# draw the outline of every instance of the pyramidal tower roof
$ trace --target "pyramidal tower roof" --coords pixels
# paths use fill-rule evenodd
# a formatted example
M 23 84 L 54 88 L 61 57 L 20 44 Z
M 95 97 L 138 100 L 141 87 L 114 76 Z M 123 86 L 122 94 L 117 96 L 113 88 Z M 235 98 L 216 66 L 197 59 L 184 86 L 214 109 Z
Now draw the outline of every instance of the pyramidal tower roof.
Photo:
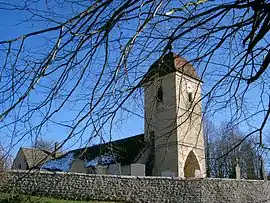
M 151 65 L 143 80 L 143 83 L 147 82 L 151 80 L 156 76 L 161 77 L 170 73 L 175 72 L 179 72 L 192 78 L 201 81 L 196 72 L 193 66 L 185 59 L 170 51 L 166 54 L 162 56 Z

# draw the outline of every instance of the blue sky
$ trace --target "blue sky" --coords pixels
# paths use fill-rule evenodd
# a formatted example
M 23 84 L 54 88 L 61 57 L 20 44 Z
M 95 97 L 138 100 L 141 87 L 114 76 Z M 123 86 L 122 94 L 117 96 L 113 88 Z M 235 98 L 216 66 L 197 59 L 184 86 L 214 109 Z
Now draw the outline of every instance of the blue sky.
M 18 37 L 27 33 L 31 32 L 36 31 L 45 27 L 49 27 L 51 25 L 46 25 L 42 22 L 33 21 L 33 24 L 29 22 L 25 21 L 31 17 L 28 13 L 19 11 L 6 11 L 0 8 L 0 30 L 1 28 L 0 36 L 0 40 L 6 40 Z M 115 129 L 113 129 L 113 139 L 116 139 L 143 133 L 143 119 L 135 116 L 131 116 L 126 112 L 125 115 L 118 118 L 121 119 L 121 128 L 117 125 L 115 125 Z M 61 141 L 65 138 L 68 133 L 65 129 L 61 128 L 57 125 L 50 123 L 50 125 L 43 128 L 41 132 L 43 139 L 46 139 L 56 141 Z M 65 110 L 59 112 L 55 118 L 57 120 L 65 120 L 69 117 L 74 117 L 77 109 L 82 108 L 83 102 L 76 102 L 75 107 L 73 106 L 73 110 L 68 111 L 65 107 Z M 41 36 L 29 39 L 27 44 L 28 48 L 33 49 L 39 50 L 38 46 L 40 45 L 44 46 L 43 37 L 49 38 L 47 33 L 46 36 Z M 82 145 L 87 137 L 88 131 L 84 132 L 85 138 L 79 139 L 72 139 L 66 147 L 67 149 L 71 147 L 74 148 Z M 27 136 L 26 138 L 19 142 L 19 144 L 12 150 L 16 151 L 19 146 L 31 146 L 33 140 L 30 139 L 31 136 Z M 32 100 L 37 102 L 45 97 L 39 92 L 33 92 L 31 98 Z M 43 118 L 39 117 L 36 117 L 32 120 L 32 124 L 37 123 Z M 8 129 L 4 129 L 4 134 L 8 135 L 12 133 L 12 131 Z M 41 85 L 47 83 L 51 83 L 46 79 L 41 81 Z M 106 138 L 106 130 L 103 133 Z M 38 53 L 32 53 L 33 55 L 36 54 L 38 57 Z M 50 33 L 53 37 L 54 37 L 54 33 Z M 101 140 L 97 139 L 95 140 L 98 142 Z M 72 87 L 72 80 L 70 85 Z M 7 144 L 10 141 L 6 141 Z

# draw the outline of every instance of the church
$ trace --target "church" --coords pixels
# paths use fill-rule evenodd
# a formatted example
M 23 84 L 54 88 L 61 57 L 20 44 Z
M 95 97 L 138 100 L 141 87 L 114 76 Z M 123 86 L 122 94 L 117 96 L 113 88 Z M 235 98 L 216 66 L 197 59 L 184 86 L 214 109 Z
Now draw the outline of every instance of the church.
M 36 162 L 41 170 L 72 172 L 96 174 L 148 176 L 165 176 L 187 178 L 193 177 L 202 178 L 206 176 L 205 161 L 205 154 L 202 119 L 201 88 L 202 81 L 201 81 L 192 65 L 185 59 L 170 51 L 153 63 L 140 83 L 140 87 L 144 89 L 144 133 L 123 139 L 79 149 L 72 150 L 61 155 L 48 160 L 44 163 L 40 164 L 41 156 Z M 15 166 L 21 166 L 22 159 L 16 157 L 13 165 L 13 169 L 19 169 Z M 25 169 L 31 169 L 26 163 Z

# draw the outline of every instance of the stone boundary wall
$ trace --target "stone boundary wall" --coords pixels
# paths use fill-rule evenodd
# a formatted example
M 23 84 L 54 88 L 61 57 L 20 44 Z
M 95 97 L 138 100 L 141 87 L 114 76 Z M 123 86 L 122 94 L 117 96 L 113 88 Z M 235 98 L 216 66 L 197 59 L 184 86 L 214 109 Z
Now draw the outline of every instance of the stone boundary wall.
M 128 202 L 173 202 L 196 203 L 225 203 L 229 202 L 234 203 L 243 203 L 270 202 L 270 182 L 260 181 L 221 179 L 184 179 L 169 177 L 145 177 L 123 176 L 112 176 L 71 173 L 34 171 L 30 172 L 24 171 L 12 171 L 0 175 L 0 192 L 7 192 L 12 190 L 15 194 L 19 193 L 27 194 L 76 200 L 98 200 Z

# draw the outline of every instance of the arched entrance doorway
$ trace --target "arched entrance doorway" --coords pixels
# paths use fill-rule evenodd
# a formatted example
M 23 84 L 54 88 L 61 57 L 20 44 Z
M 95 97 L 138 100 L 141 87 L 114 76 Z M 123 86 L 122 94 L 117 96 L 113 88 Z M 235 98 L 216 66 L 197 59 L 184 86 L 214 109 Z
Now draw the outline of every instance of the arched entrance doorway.
M 192 149 L 189 154 L 186 160 L 184 168 L 184 176 L 187 177 L 195 177 L 196 173 L 194 172 L 198 171 L 198 172 L 200 171 L 200 167 L 197 159 L 195 154 L 194 153 Z

